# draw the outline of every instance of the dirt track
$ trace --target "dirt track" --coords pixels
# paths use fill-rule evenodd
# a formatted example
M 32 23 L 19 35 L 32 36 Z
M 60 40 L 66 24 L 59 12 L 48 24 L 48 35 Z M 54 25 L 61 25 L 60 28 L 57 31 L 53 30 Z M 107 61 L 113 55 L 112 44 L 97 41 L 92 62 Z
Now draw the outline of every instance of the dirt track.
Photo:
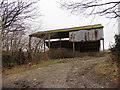
M 113 84 L 104 78 L 106 76 L 96 75 L 95 70 L 94 72 L 95 67 L 99 61 L 103 60 L 105 58 L 96 58 L 98 59 L 88 60 L 84 60 L 70 61 L 66 61 L 54 64 L 47 66 L 42 67 L 35 69 L 20 73 L 12 75 L 7 76 L 3 78 L 3 87 L 6 88 L 113 88 L 117 86 Z

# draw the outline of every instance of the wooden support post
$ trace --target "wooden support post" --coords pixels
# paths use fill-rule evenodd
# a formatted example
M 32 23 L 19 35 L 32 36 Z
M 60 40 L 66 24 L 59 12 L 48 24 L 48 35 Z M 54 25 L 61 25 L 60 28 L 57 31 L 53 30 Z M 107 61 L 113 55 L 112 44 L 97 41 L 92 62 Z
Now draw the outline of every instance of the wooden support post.
M 48 40 L 49 46 L 49 50 L 50 48 L 50 34 L 49 34 L 48 38 L 49 42 Z
M 31 38 L 33 37 L 29 36 L 29 51 L 31 51 Z
M 75 56 L 75 43 L 73 38 L 73 56 Z
M 73 53 L 75 50 L 75 43 L 73 38 Z
M 104 37 L 102 41 L 103 41 L 103 52 L 104 50 Z
M 29 36 L 29 46 L 28 57 L 30 60 L 32 58 L 31 53 L 31 42 L 32 36 Z
M 43 43 L 44 43 L 44 53 L 45 51 L 45 39 Z

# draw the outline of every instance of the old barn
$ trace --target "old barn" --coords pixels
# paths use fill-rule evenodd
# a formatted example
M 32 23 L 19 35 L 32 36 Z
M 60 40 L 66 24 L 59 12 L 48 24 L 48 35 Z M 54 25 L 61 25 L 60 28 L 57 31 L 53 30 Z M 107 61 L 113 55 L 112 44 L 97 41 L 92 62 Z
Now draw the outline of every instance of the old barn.
M 29 48 L 31 45 L 31 38 L 34 37 L 40 38 L 43 39 L 44 43 L 44 52 L 45 50 L 45 45 L 47 45 L 49 49 L 50 48 L 54 49 L 59 48 L 63 48 L 72 49 L 73 51 L 77 50 L 75 51 L 85 52 L 96 51 L 100 51 L 100 47 L 102 46 L 104 50 L 104 43 L 103 30 L 103 26 L 100 24 L 96 24 L 98 25 L 92 25 L 77 27 L 70 28 L 60 29 L 53 30 L 43 31 L 37 32 L 30 35 L 28 36 L 30 36 L 29 41 Z M 101 40 L 103 41 L 103 45 L 101 45 Z

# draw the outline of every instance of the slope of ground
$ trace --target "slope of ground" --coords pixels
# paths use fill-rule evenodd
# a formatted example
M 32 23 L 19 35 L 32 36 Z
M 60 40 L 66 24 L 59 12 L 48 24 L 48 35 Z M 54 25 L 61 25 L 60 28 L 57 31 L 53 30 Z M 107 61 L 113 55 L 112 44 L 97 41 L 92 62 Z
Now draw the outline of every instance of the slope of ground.
M 50 65 L 46 66 L 31 70 L 15 74 L 5 76 L 4 78 L 3 76 L 3 88 L 113 88 L 117 87 L 117 84 L 114 83 L 107 80 L 106 76 L 101 74 L 97 74 L 96 71 L 96 66 L 102 61 L 104 61 L 104 57 L 102 57 L 100 58 L 93 59 L 87 60 L 83 60 L 69 61 L 65 61 Z

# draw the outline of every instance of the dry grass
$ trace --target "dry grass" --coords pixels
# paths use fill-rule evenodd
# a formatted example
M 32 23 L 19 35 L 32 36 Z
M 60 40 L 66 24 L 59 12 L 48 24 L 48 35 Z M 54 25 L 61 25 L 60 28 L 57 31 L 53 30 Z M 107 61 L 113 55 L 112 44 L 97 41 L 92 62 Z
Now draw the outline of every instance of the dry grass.
M 51 50 L 50 50 L 45 53 L 39 53 L 33 54 L 33 60 L 30 60 L 32 61 L 22 65 L 17 65 L 11 68 L 12 69 L 4 68 L 3 69 L 3 73 L 6 74 L 14 73 L 26 70 L 33 68 L 35 68 L 41 66 L 52 64 L 57 63 L 61 61 L 65 61 L 78 60 L 92 59 L 98 57 L 102 57 L 106 54 L 103 52 L 92 52 L 82 53 L 75 51 L 77 52 L 73 52 L 72 50 L 65 49 L 61 48 L 63 49 Z
M 96 66 L 96 70 L 95 70 L 97 74 L 103 74 L 101 75 L 106 76 L 107 79 L 112 82 L 118 84 L 119 75 L 118 72 L 118 68 L 116 63 L 114 63 L 112 59 L 114 59 L 114 56 L 110 55 L 106 55 L 106 59 L 102 61 L 100 61 L 100 63 Z
M 34 69 L 40 67 L 49 65 L 57 63 L 60 63 L 65 61 L 69 61 L 82 60 L 94 59 L 96 57 L 91 57 L 87 56 L 83 58 L 74 58 L 60 59 L 49 60 L 47 61 L 43 60 L 39 62 L 36 63 L 35 61 L 33 64 L 33 62 L 26 64 L 14 67 L 11 69 L 3 68 L 3 76 L 5 76 L 11 74 L 17 73 L 29 70 Z
M 81 53 L 77 51 L 73 52 L 72 50 L 61 48 L 59 48 L 55 50 L 53 49 L 52 49 L 46 52 L 47 57 L 50 59 L 56 59 L 69 58 L 80 57 L 84 57 L 88 56 L 93 57 L 102 57 L 107 53 L 105 52 L 89 52 Z

